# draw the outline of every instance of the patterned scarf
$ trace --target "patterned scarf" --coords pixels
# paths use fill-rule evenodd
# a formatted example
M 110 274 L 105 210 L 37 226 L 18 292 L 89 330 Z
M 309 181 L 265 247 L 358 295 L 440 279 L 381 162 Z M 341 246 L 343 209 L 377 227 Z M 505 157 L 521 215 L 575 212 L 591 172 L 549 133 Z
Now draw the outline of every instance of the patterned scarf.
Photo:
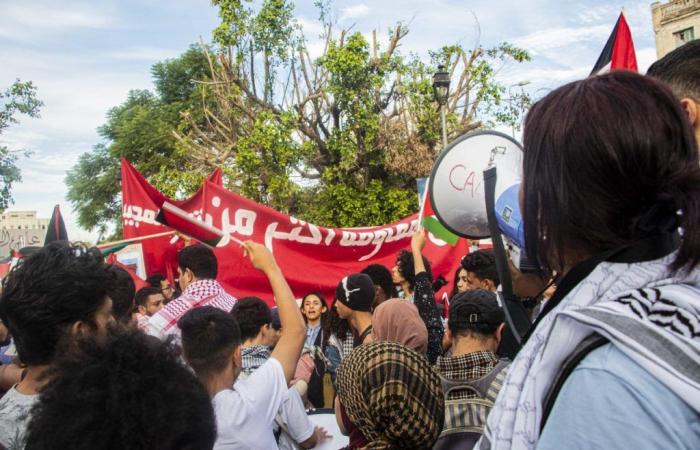
M 241 348 L 241 358 L 242 372 L 249 376 L 254 371 L 261 366 L 270 358 L 271 354 L 269 347 L 261 345 L 254 345 Z
M 669 266 L 675 258 L 675 253 L 653 261 L 634 263 L 601 263 L 584 279 L 575 286 L 554 309 L 544 316 L 514 361 L 489 417 L 484 435 L 476 449 L 531 449 L 536 447 L 539 437 L 545 396 L 563 362 L 583 339 L 595 332 L 606 338 L 615 346 L 698 411 L 700 407 L 700 312 L 699 306 L 700 268 L 690 271 L 671 271 Z
M 439 378 L 429 365 L 424 356 L 399 344 L 388 342 L 374 342 L 356 348 L 351 354 L 346 356 L 337 371 L 337 387 L 340 400 L 350 420 L 358 427 L 369 443 L 365 448 L 374 450 L 431 449 L 442 429 L 444 418 L 444 401 Z

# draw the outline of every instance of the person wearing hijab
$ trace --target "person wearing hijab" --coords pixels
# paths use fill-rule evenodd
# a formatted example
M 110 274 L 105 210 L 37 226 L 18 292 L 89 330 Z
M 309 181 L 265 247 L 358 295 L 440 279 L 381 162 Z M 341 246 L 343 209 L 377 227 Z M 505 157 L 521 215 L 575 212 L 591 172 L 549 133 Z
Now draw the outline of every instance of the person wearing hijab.
M 428 332 L 426 327 L 417 310 L 416 306 L 400 299 L 391 299 L 382 303 L 375 309 L 372 320 L 373 332 L 375 341 L 383 341 L 399 343 L 424 355 L 426 354 L 428 345 Z
M 390 342 L 374 342 L 358 347 L 344 359 L 337 371 L 336 417 L 342 432 L 351 427 L 349 449 L 390 450 L 430 449 L 438 438 L 444 422 L 444 399 L 438 375 L 432 369 L 423 355 L 398 343 Z

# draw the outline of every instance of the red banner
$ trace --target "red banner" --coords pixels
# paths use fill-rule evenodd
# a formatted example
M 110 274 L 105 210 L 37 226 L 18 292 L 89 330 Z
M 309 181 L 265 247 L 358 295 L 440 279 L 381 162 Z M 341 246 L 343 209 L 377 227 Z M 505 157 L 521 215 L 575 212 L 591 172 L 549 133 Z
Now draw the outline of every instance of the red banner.
M 272 252 L 296 296 L 300 297 L 311 291 L 320 291 L 330 300 L 340 279 L 349 273 L 358 272 L 370 264 L 381 264 L 390 269 L 395 265 L 396 255 L 400 250 L 409 248 L 411 234 L 419 227 L 417 214 L 389 225 L 363 228 L 326 228 L 305 222 L 271 209 L 227 190 L 219 183 L 206 181 L 201 189 L 189 199 L 181 201 L 169 200 L 148 183 L 128 162 L 122 161 L 124 235 L 128 238 L 144 236 L 170 230 L 154 220 L 163 203 L 167 201 L 186 211 L 193 217 L 224 232 L 225 237 L 215 250 L 219 263 L 219 280 L 231 294 L 240 297 L 254 295 L 272 302 L 269 284 L 263 275 L 252 267 L 239 245 L 227 237 L 264 243 Z M 468 243 L 462 238 L 454 248 L 430 234 L 423 254 L 430 260 L 434 277 L 442 275 L 451 283 L 435 297 L 441 300 L 443 291 L 450 289 L 453 276 L 462 256 L 468 253 Z M 176 253 L 184 244 L 169 237 L 144 241 L 144 257 L 148 274 L 159 273 L 165 274 L 176 267 Z

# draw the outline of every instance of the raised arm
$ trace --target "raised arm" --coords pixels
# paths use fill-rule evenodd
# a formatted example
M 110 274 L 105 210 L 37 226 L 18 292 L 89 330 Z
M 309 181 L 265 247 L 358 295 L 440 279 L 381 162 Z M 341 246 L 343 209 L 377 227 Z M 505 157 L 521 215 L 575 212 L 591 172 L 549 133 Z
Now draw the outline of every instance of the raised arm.
M 413 235 L 411 241 L 411 249 L 414 262 L 414 271 L 415 275 L 414 286 L 414 303 L 420 315 L 426 326 L 428 333 L 428 343 L 427 356 L 430 363 L 434 364 L 442 353 L 442 338 L 444 333 L 444 329 L 437 306 L 435 302 L 435 295 L 432 286 L 432 281 L 426 271 L 422 256 L 422 251 L 426 242 L 425 231 L 420 230 Z
M 255 268 L 261 270 L 268 278 L 278 308 L 282 329 L 280 338 L 271 356 L 281 363 L 288 383 L 292 379 L 305 341 L 306 333 L 306 328 L 303 318 L 294 298 L 292 292 L 274 258 L 266 247 L 252 241 L 246 241 L 245 250 Z

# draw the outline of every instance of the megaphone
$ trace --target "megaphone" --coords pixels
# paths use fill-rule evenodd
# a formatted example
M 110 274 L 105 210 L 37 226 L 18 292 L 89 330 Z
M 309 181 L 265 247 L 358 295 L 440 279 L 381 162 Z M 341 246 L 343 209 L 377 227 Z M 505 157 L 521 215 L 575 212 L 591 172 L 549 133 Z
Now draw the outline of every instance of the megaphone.
M 495 215 L 499 228 L 503 235 L 505 241 L 509 256 L 514 265 L 522 272 L 532 272 L 538 269 L 537 265 L 526 256 L 525 248 L 524 225 L 520 209 L 519 197 L 520 187 L 520 183 L 518 182 L 507 188 L 501 193 L 497 197 L 495 204 Z
M 524 236 L 522 218 L 519 205 L 519 189 L 521 178 L 523 151 L 519 143 L 503 133 L 492 131 L 477 131 L 463 135 L 448 146 L 441 154 L 433 167 L 428 188 L 433 210 L 439 221 L 454 234 L 473 239 L 492 237 L 497 269 L 501 283 L 501 291 L 497 295 L 503 307 L 508 327 L 499 349 L 501 356 L 514 357 L 518 350 L 523 336 L 530 326 L 530 322 L 522 302 L 513 293 L 508 257 L 520 270 L 532 266 L 524 253 Z
M 498 175 L 495 191 L 495 211 L 499 230 L 505 237 L 509 255 L 515 266 L 521 270 L 528 271 L 536 269 L 524 253 L 524 233 L 518 198 L 521 173 L 523 150 L 519 143 L 507 135 L 494 131 L 476 131 L 464 135 L 454 141 L 442 152 L 433 168 L 428 189 L 433 209 L 439 221 L 453 233 L 470 239 L 499 238 L 492 235 L 489 225 L 485 199 L 483 171 L 491 167 L 497 167 Z

